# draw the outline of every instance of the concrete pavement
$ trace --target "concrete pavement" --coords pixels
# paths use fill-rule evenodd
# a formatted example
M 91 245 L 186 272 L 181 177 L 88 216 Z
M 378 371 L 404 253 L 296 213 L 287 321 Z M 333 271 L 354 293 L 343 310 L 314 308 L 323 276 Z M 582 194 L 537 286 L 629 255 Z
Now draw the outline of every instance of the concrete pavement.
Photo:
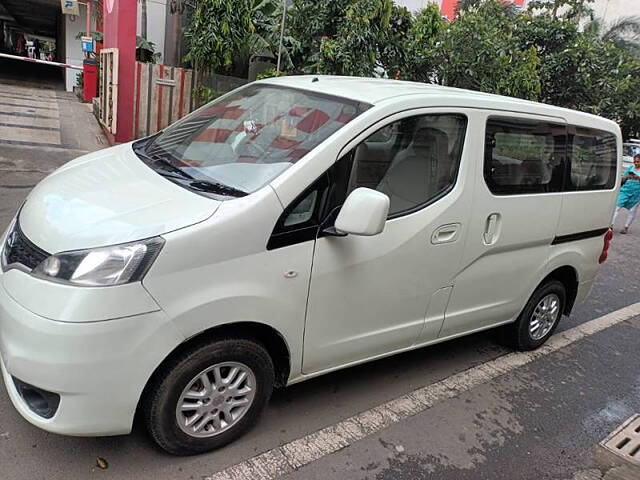
M 74 95 L 63 90 L 58 70 L 54 67 L 47 67 L 0 58 L 0 230 L 7 223 L 31 188 L 43 177 L 68 161 L 81 155 L 107 146 L 107 142 L 93 116 L 89 105 L 80 103 Z
M 632 318 L 582 339 L 510 372 L 477 385 L 416 414 L 373 433 L 332 454 L 325 455 L 288 475 L 292 479 L 334 478 L 339 479 L 507 479 L 612 480 L 627 467 L 603 456 L 596 444 L 634 412 L 640 412 L 640 377 L 637 372 L 640 319 Z M 214 453 L 188 458 L 176 458 L 157 451 L 138 424 L 132 435 L 107 438 L 70 438 L 47 433 L 29 425 L 14 410 L 0 385 L 0 479 L 4 479 L 136 478 L 177 479 L 206 478 L 253 457 L 426 386 L 432 385 L 509 353 L 491 331 L 341 371 L 276 392 L 257 428 L 236 443 Z M 39 129 L 10 124 L 7 130 L 0 130 L 0 230 L 4 227 L 32 186 L 54 168 L 77 156 L 106 145 L 88 109 L 51 82 L 44 85 L 0 79 L 0 94 L 11 101 L 0 100 L 0 116 L 28 118 L 25 114 L 53 116 L 52 123 L 22 123 L 49 128 L 47 136 L 39 136 Z M 604 265 L 589 300 L 561 322 L 561 332 L 640 301 L 640 223 L 629 236 L 616 235 L 608 262 Z M 98 456 L 109 462 L 106 471 L 96 467 Z M 13 133 L 28 130 L 28 138 L 16 141 Z M 16 112 L 16 100 L 34 112 Z

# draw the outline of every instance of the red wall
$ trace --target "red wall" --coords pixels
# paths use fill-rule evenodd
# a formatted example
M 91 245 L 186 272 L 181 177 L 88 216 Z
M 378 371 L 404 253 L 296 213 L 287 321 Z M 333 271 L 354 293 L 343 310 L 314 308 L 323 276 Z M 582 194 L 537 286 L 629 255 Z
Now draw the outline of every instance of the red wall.
M 449 20 L 453 20 L 455 16 L 455 8 L 459 0 L 442 0 L 441 9 L 442 14 L 448 18 Z M 522 6 L 525 4 L 525 0 L 510 0 L 517 5 Z
M 119 61 L 118 66 L 118 87 L 117 122 L 115 142 L 126 142 L 132 140 L 134 101 L 134 86 L 137 10 L 137 0 L 103 0 L 104 48 L 118 48 Z

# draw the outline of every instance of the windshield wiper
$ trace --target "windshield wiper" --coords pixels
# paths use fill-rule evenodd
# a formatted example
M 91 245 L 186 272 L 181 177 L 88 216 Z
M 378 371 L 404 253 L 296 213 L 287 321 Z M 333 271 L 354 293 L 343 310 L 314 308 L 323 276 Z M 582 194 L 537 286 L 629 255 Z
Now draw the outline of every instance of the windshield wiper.
M 189 180 L 196 180 L 196 178 L 191 175 L 164 158 L 158 157 L 150 157 L 154 165 L 160 164 L 167 170 L 173 173 L 178 174 L 181 178 Z M 170 176 L 159 172 L 157 172 L 161 175 L 166 176 Z M 176 177 L 175 175 L 171 175 L 171 177 Z
M 248 195 L 248 193 L 242 190 L 220 183 L 212 181 L 207 180 L 193 179 L 195 180 L 187 183 L 192 188 L 200 191 L 219 194 L 232 196 L 236 197 L 240 197 Z
M 134 144 L 133 148 L 136 154 L 151 165 L 161 165 L 165 171 L 169 171 L 180 176 L 173 175 L 169 175 L 159 172 L 158 173 L 163 176 L 177 178 L 182 178 L 190 180 L 194 180 L 196 178 L 184 171 L 165 158 L 155 155 L 150 154 L 146 152 L 146 147 L 161 131 L 145 139 L 141 142 L 137 144 Z
M 165 172 L 155 171 L 162 176 L 178 180 L 187 180 L 187 184 L 191 189 L 209 193 L 213 193 L 237 197 L 247 196 L 248 193 L 239 189 L 214 181 L 199 179 L 181 169 L 165 158 L 154 155 L 147 154 L 141 146 L 134 145 L 134 149 L 138 155 L 142 157 L 152 165 L 161 165 Z

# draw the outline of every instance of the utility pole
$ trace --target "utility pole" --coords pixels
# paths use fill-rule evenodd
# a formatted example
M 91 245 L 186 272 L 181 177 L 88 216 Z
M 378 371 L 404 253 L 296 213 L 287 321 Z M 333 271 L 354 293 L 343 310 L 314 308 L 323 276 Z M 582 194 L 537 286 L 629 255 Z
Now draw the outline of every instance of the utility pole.
M 283 44 L 283 40 L 285 23 L 287 7 L 287 0 L 283 0 L 283 11 L 281 23 L 281 30 L 280 35 L 278 52 L 277 59 L 277 66 L 276 71 L 279 76 L 281 64 L 281 57 Z

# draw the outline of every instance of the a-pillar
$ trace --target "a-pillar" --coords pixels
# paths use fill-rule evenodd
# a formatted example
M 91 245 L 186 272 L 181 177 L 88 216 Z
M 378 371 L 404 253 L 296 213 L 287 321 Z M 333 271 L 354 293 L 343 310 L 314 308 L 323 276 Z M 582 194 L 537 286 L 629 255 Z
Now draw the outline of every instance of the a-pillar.
M 134 103 L 135 61 L 137 14 L 137 0 L 104 0 L 103 22 L 104 32 L 104 48 L 118 48 L 118 79 L 116 132 L 114 140 L 118 142 L 126 142 L 132 139 Z

